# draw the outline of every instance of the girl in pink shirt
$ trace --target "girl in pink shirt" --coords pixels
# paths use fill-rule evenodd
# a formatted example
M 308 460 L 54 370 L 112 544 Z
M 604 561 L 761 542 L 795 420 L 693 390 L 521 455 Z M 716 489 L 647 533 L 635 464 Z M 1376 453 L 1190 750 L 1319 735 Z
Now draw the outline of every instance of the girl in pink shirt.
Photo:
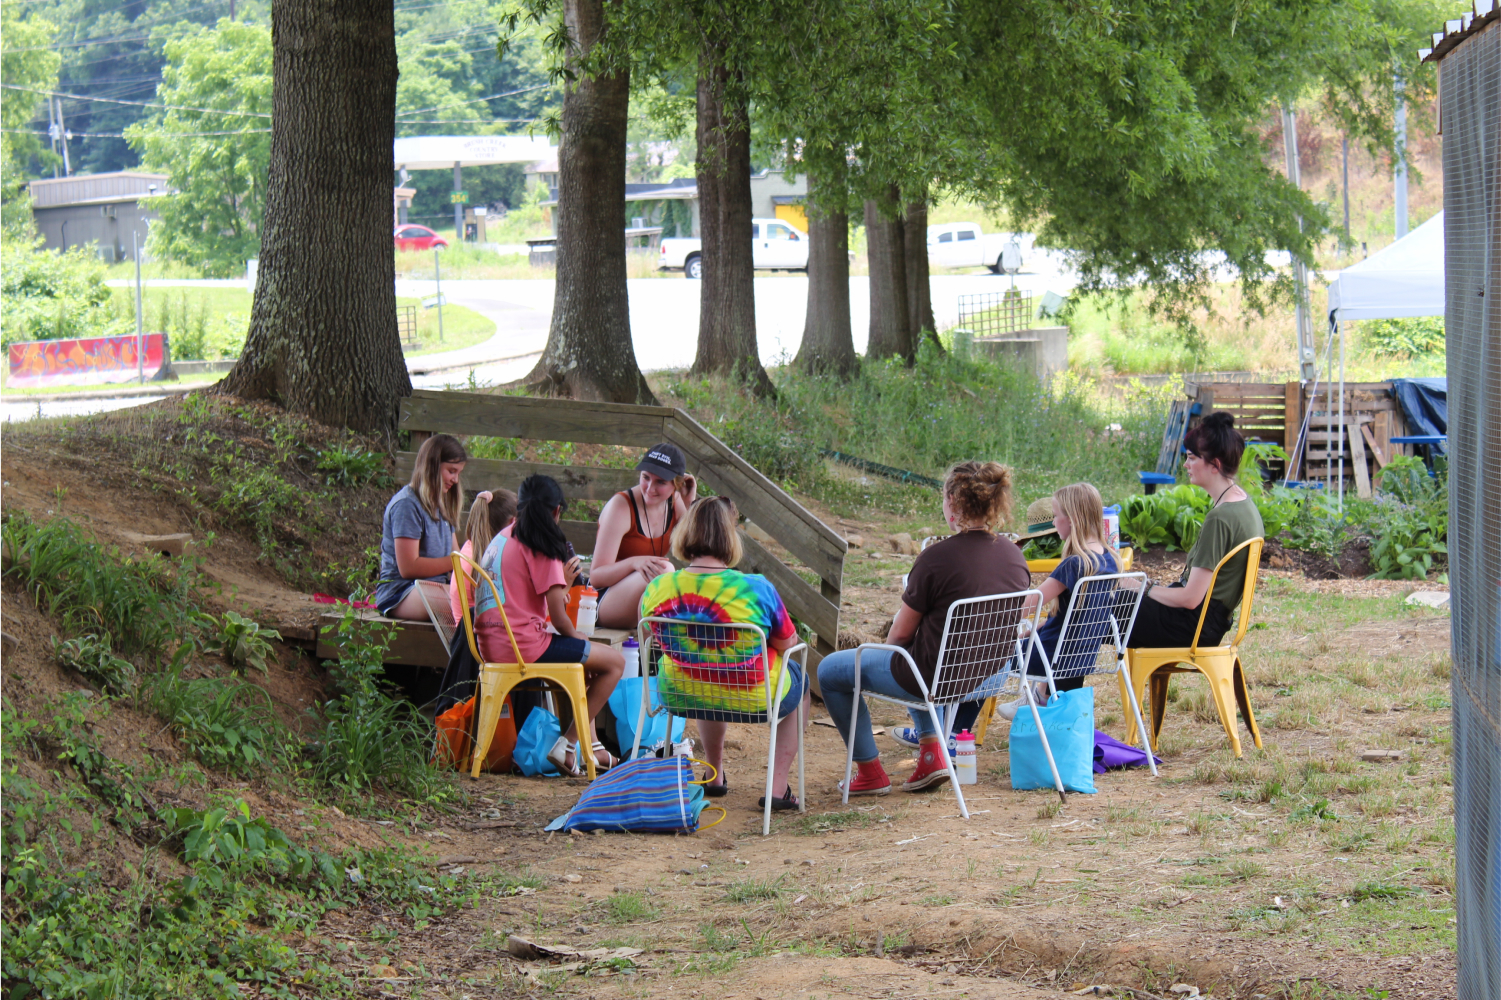
M 495 536 L 513 522 L 517 509 L 517 496 L 509 490 L 499 489 L 489 493 L 480 493 L 472 503 L 465 530 L 466 539 L 460 551 L 463 556 L 474 559 L 486 551 Z M 473 575 L 465 563 L 464 573 L 452 577 L 449 589 L 450 604 L 456 627 L 461 627 L 464 606 L 473 601 Z
M 517 644 L 514 651 L 487 587 L 475 596 L 477 618 L 475 628 L 480 651 L 487 662 L 514 663 L 518 654 L 527 663 L 582 663 L 585 671 L 588 711 L 587 730 L 598 768 L 607 769 L 617 762 L 595 738 L 594 721 L 621 677 L 625 657 L 607 644 L 593 644 L 574 627 L 565 610 L 568 588 L 579 576 L 579 559 L 572 555 L 559 523 L 565 502 L 561 488 L 550 476 L 532 475 L 519 488 L 516 520 L 490 543 L 480 562 L 500 586 L 502 606 Z M 574 745 L 579 738 L 576 718 L 546 755 L 564 773 L 581 774 Z M 549 616 L 556 634 L 546 627 Z

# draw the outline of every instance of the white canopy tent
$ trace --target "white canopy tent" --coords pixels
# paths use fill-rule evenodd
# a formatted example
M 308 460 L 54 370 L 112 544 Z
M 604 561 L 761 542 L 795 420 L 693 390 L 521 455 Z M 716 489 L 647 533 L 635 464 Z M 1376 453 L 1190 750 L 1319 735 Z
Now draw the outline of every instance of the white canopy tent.
M 1339 401 L 1335 404 L 1332 382 L 1328 388 L 1328 413 L 1338 407 L 1340 440 L 1345 436 L 1344 407 L 1345 322 L 1357 320 L 1441 316 L 1445 313 L 1444 242 L 1444 212 L 1440 212 L 1406 236 L 1363 261 L 1338 273 L 1330 284 L 1328 298 L 1329 322 L 1329 350 L 1330 355 L 1336 337 L 1339 344 Z M 1311 406 L 1300 435 L 1299 448 L 1303 448 L 1312 412 Z M 1339 460 L 1339 490 L 1342 504 L 1344 462 L 1342 451 Z

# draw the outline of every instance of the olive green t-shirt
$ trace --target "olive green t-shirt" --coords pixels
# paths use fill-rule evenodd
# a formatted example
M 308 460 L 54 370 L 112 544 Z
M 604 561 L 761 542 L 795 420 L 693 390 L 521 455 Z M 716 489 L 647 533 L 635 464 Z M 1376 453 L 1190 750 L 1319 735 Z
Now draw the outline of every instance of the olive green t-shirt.
M 1190 550 L 1181 580 L 1186 584 L 1192 568 L 1202 568 L 1212 572 L 1227 553 L 1248 539 L 1264 535 L 1263 523 L 1258 509 L 1250 498 L 1240 501 L 1222 502 L 1208 512 L 1198 538 Z M 1220 572 L 1212 594 L 1232 615 L 1237 612 L 1243 594 L 1248 553 L 1242 551 Z

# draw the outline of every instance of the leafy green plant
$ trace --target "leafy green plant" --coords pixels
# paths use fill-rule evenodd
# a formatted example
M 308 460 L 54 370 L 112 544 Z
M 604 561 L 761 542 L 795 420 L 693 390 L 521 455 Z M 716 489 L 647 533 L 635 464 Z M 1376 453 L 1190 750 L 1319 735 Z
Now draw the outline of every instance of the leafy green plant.
M 189 862 L 205 862 L 224 867 L 266 865 L 277 871 L 304 876 L 313 870 L 314 858 L 310 852 L 292 843 L 285 833 L 269 824 L 264 817 L 251 819 L 249 806 L 242 800 L 235 800 L 230 806 L 198 810 L 187 808 L 164 809 L 160 815 L 169 835 L 180 839 L 182 859 Z
M 248 773 L 267 764 L 278 750 L 278 734 L 269 694 L 253 684 L 210 677 L 189 679 L 183 677 L 185 658 L 180 659 L 150 681 L 146 694 L 156 713 L 169 722 L 199 760 L 208 765 L 235 773 Z
M 134 664 L 114 654 L 109 636 L 90 633 L 63 641 L 55 635 L 51 637 L 53 658 L 58 664 L 75 670 L 97 683 L 106 693 L 117 696 L 128 695 L 134 691 L 137 681 L 137 672 Z
M 1130 496 L 1121 506 L 1121 534 L 1141 548 L 1164 544 L 1169 551 L 1191 548 L 1202 528 L 1203 520 L 1211 505 L 1211 498 L 1202 490 L 1187 484 L 1181 484 L 1151 495 Z
M 1384 470 L 1369 522 L 1373 539 L 1371 550 L 1372 576 L 1378 578 L 1424 579 L 1447 554 L 1448 501 L 1447 496 L 1447 466 L 1440 462 L 1432 476 L 1423 460 L 1409 456 L 1395 456 Z
M 72 765 L 89 791 L 107 805 L 110 811 L 109 819 L 128 835 L 150 825 L 153 805 L 138 773 L 104 753 L 87 727 L 89 704 L 84 696 L 76 692 L 70 692 L 51 705 L 50 722 L 44 729 L 44 735 L 59 748 L 57 760 Z
M 1361 324 L 1364 341 L 1375 355 L 1387 357 L 1407 356 L 1418 357 L 1441 355 L 1446 351 L 1446 337 L 1444 321 L 1441 317 L 1413 317 L 1409 318 L 1366 321 Z
M 1340 510 L 1337 499 L 1320 492 L 1310 492 L 1301 502 L 1295 516 L 1284 527 L 1279 540 L 1285 547 L 1309 552 L 1336 561 L 1353 532 L 1345 513 Z
M 356 487 L 364 486 L 380 477 L 385 477 L 386 457 L 382 454 L 351 445 L 347 447 L 335 446 L 319 453 L 316 468 L 331 486 Z
M 264 673 L 268 673 L 267 658 L 276 659 L 271 641 L 280 641 L 281 637 L 277 630 L 263 628 L 256 622 L 231 611 L 226 611 L 215 632 L 204 647 L 211 651 L 221 651 L 233 667 L 242 668 L 247 664 L 254 665 Z

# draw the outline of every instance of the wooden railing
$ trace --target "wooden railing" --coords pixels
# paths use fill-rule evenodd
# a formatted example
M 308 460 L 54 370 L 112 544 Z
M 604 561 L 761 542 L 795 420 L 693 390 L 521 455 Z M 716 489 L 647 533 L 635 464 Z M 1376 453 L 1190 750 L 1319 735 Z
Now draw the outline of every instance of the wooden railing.
M 806 624 L 817 634 L 813 646 L 819 657 L 836 650 L 846 541 L 726 446 L 684 411 L 674 408 L 468 393 L 418 390 L 402 403 L 400 427 L 412 432 L 413 447 L 432 433 L 559 441 L 645 448 L 665 440 L 679 446 L 688 458 L 688 471 L 718 494 L 731 496 L 742 514 L 776 540 L 820 579 L 816 588 L 742 530 L 740 534 L 745 552 L 740 569 L 766 576 L 777 589 L 792 615 Z M 472 490 L 500 487 L 513 489 L 528 475 L 541 472 L 557 480 L 568 498 L 601 501 L 639 481 L 633 470 L 474 459 L 464 468 L 465 487 Z M 594 522 L 563 521 L 564 532 L 580 554 L 593 553 L 596 529 Z M 402 482 L 410 478 L 415 456 L 412 451 L 397 454 L 397 476 Z

